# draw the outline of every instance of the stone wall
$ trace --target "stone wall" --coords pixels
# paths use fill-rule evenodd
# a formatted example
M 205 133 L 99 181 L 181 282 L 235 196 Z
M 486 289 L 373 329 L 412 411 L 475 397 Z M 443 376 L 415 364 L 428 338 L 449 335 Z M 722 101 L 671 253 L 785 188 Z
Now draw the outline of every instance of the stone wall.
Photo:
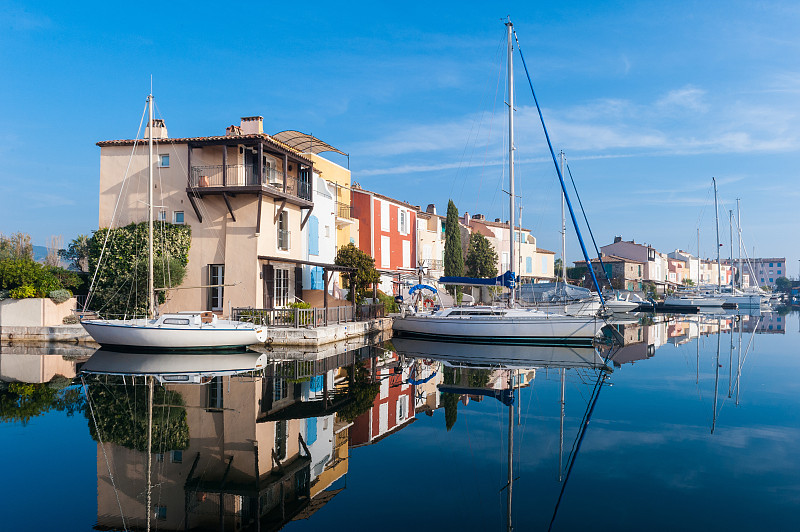
M 31 298 L 27 299 L 7 299 L 0 301 L 0 326 L 7 327 L 42 327 L 62 325 L 63 318 L 72 314 L 72 309 L 76 309 L 76 299 L 72 298 L 62 303 L 58 304 L 48 298 Z

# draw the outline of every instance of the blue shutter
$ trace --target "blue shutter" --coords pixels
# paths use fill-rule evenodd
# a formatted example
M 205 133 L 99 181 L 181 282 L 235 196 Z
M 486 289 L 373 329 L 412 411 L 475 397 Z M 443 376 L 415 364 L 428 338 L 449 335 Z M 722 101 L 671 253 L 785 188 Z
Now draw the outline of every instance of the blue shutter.
M 318 217 L 311 215 L 308 221 L 309 230 L 308 233 L 308 249 L 310 255 L 319 255 L 319 226 Z
M 532 257 L 526 257 L 526 272 L 528 273 L 532 273 Z
M 306 423 L 306 445 L 312 445 L 317 439 L 317 418 L 313 417 L 311 418 L 307 418 Z
M 321 267 L 313 267 L 311 270 L 311 290 L 319 290 L 323 289 L 323 271 Z

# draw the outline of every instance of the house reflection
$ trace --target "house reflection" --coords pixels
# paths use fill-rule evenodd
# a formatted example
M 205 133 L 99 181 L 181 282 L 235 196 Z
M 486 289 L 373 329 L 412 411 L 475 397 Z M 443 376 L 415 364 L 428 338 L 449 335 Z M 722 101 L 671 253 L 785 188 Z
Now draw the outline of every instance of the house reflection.
M 170 449 L 154 436 L 153 446 L 151 526 L 164 530 L 277 530 L 293 519 L 307 518 L 340 492 L 329 488 L 348 471 L 351 422 L 347 420 L 355 401 L 352 390 L 358 386 L 357 377 L 362 357 L 370 357 L 370 347 L 322 358 L 273 359 L 260 371 L 243 375 L 227 375 L 205 378 L 200 385 L 173 384 L 162 382 L 165 389 L 178 392 L 182 398 L 183 408 L 171 408 L 154 403 L 154 419 L 180 415 L 184 408 L 188 430 L 188 444 L 182 449 Z M 106 442 L 97 446 L 98 496 L 97 529 L 145 527 L 147 453 Z M 145 386 L 142 376 L 126 379 L 124 387 Z M 97 416 L 111 415 L 98 407 Z M 104 385 L 101 375 L 93 386 Z

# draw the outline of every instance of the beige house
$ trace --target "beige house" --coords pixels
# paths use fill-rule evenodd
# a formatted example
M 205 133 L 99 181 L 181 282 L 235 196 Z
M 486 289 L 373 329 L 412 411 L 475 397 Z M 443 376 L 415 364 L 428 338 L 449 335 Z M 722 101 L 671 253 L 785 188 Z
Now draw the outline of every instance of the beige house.
M 426 276 L 436 280 L 444 274 L 445 222 L 447 218 L 437 214 L 435 205 L 430 204 L 425 211 L 418 211 L 417 216 L 417 240 L 418 260 L 426 269 Z
M 312 153 L 308 155 L 264 132 L 262 116 L 243 117 L 239 126 L 229 126 L 223 135 L 185 138 L 169 138 L 163 120 L 154 120 L 154 200 L 157 220 L 192 226 L 192 239 L 186 276 L 182 286 L 192 288 L 170 291 L 164 310 L 170 311 L 206 309 L 228 314 L 232 307 L 283 307 L 303 296 L 302 265 L 308 265 L 308 223 L 314 209 L 314 175 L 347 182 L 350 173 Z M 112 140 L 97 143 L 101 147 L 99 217 L 99 227 L 118 227 L 147 219 L 148 146 L 146 141 Z
M 536 239 L 528 229 L 517 227 L 515 231 L 515 260 L 514 269 L 520 277 L 521 282 L 537 282 L 554 279 L 554 266 L 555 252 L 543 249 L 537 247 Z M 485 236 L 493 246 L 498 256 L 497 273 L 502 274 L 510 269 L 509 258 L 510 239 L 508 222 L 502 223 L 498 217 L 494 222 L 486 220 L 482 214 L 477 214 L 470 217 L 466 212 L 460 220 L 470 231 L 476 231 Z

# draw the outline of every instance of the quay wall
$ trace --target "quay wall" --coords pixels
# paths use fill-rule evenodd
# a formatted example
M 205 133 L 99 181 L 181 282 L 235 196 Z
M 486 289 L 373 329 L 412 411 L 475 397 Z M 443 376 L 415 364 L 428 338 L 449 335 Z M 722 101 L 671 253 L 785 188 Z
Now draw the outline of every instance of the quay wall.
M 48 298 L 28 298 L 26 299 L 7 299 L 0 301 L 0 327 L 42 327 L 62 325 L 64 318 L 72 314 L 72 310 L 76 308 L 76 298 L 71 298 L 62 303 L 56 303 Z

